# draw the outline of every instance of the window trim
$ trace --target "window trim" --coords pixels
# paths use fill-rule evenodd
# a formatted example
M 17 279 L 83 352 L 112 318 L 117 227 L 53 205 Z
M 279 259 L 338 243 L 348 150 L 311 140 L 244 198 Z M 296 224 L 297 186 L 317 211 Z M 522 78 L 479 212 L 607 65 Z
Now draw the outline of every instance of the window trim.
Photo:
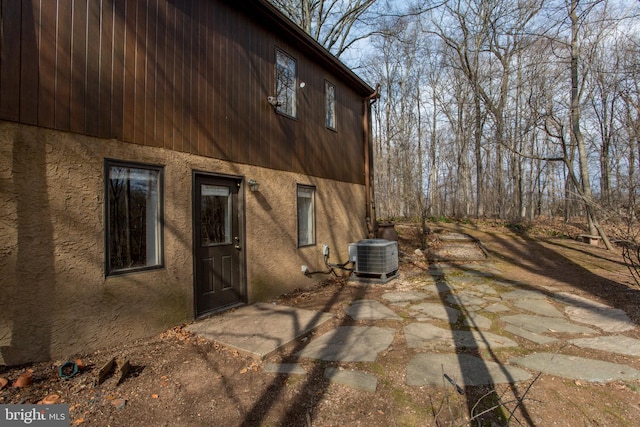
M 325 79 L 325 127 L 330 130 L 337 131 L 337 96 L 336 85 Z M 333 88 L 333 98 L 332 102 L 333 110 L 333 125 L 328 124 L 329 114 L 329 104 L 328 89 L 329 87 Z
M 105 277 L 115 276 L 152 270 L 156 270 L 165 268 L 164 216 L 164 165 L 150 164 L 110 159 L 106 158 L 104 162 L 104 270 Z M 158 211 L 157 216 L 158 238 L 158 259 L 157 264 L 121 269 L 113 269 L 111 265 L 110 248 L 110 241 L 111 225 L 110 218 L 109 185 L 109 173 L 111 167 L 119 167 L 154 171 L 158 172 Z
M 280 105 L 276 105 L 275 110 L 277 113 L 289 118 L 294 119 L 298 119 L 298 100 L 299 96 L 298 91 L 298 82 L 299 78 L 298 73 L 298 60 L 283 49 L 277 47 L 275 48 L 274 63 L 274 74 L 275 92 L 276 100 L 280 102 L 278 82 L 278 58 L 279 54 L 286 58 L 290 59 L 293 63 L 294 67 L 294 75 L 292 91 L 293 95 L 293 99 L 291 105 L 292 110 L 291 114 Z
M 317 245 L 316 230 L 317 230 L 316 225 L 316 194 L 317 190 L 315 186 L 302 184 L 296 184 L 296 215 L 297 221 L 296 225 L 297 231 L 297 244 L 298 248 L 313 246 Z M 311 221 L 311 225 L 313 228 L 312 232 L 310 233 L 311 241 L 310 243 L 301 244 L 300 233 L 300 220 L 301 220 L 299 207 L 300 191 L 302 189 L 311 190 L 311 214 L 312 216 Z

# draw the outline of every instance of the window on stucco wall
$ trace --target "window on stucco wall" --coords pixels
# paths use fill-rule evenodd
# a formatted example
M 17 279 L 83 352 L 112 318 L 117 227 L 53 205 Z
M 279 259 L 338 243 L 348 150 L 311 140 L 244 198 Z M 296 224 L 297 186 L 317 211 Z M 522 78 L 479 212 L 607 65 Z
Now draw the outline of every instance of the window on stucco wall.
M 162 241 L 162 185 L 163 171 L 162 167 L 107 160 L 105 164 L 105 196 L 106 207 L 105 217 L 106 275 L 163 267 Z
M 298 233 L 298 246 L 301 247 L 315 244 L 315 187 L 303 185 L 297 185 L 297 199 Z

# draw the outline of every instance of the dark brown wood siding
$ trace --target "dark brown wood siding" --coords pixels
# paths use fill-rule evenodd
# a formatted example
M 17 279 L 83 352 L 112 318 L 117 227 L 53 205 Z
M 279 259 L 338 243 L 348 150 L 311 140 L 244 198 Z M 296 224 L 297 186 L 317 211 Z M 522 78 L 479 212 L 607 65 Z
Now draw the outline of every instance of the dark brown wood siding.
M 106 138 L 114 138 L 138 144 L 175 150 L 237 162 L 356 183 L 364 183 L 363 121 L 365 89 L 345 80 L 322 59 L 287 34 L 286 25 L 261 18 L 259 10 L 245 4 L 237 8 L 224 1 L 202 0 L 0 0 L 0 119 Z M 299 90 L 297 119 L 293 119 L 276 113 L 266 100 L 275 90 L 275 48 L 282 49 L 297 60 L 299 81 L 306 84 Z M 326 79 L 336 86 L 337 104 L 337 132 L 325 127 L 324 83 Z

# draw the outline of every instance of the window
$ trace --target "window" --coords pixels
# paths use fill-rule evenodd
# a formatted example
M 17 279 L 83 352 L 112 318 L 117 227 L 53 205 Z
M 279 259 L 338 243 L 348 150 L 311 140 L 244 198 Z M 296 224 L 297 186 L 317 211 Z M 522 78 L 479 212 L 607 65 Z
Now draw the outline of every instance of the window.
M 277 48 L 276 53 L 276 97 L 278 103 L 276 109 L 279 112 L 292 117 L 297 117 L 297 98 L 297 65 L 296 60 Z
M 162 180 L 162 167 L 129 164 L 112 161 L 107 161 L 105 166 L 106 172 L 106 215 L 105 239 L 106 245 L 106 271 L 107 275 L 162 266 L 161 192 Z
M 326 127 L 336 130 L 336 113 L 335 109 L 336 107 L 335 86 L 329 82 L 325 80 L 325 105 L 326 117 L 325 121 Z
M 299 185 L 297 189 L 298 229 L 298 245 L 299 247 L 312 245 L 315 244 L 315 188 L 307 186 Z
M 229 187 L 203 184 L 201 188 L 201 247 L 212 246 L 219 244 L 227 244 L 231 243 L 231 221 L 232 201 L 231 192 Z

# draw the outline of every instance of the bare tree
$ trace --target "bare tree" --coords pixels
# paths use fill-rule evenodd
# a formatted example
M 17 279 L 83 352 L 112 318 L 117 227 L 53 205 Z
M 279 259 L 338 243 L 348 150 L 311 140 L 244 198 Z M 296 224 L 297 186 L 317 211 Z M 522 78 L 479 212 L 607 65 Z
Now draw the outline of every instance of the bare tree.
M 621 80 L 619 88 L 620 99 L 622 100 L 621 116 L 620 120 L 625 130 L 627 145 L 628 161 L 627 165 L 628 171 L 626 208 L 628 221 L 627 235 L 631 235 L 631 224 L 636 223 L 636 218 L 638 183 L 638 173 L 640 165 L 636 163 L 640 158 L 640 68 L 640 40 L 636 36 L 627 39 L 625 43 L 621 44 L 622 70 Z
M 462 70 L 467 79 L 472 90 L 475 116 L 474 145 L 476 168 L 476 215 L 483 216 L 485 209 L 485 182 L 482 146 L 485 129 L 485 123 L 483 119 L 483 109 L 490 113 L 493 123 L 492 152 L 495 158 L 492 168 L 493 185 L 498 214 L 504 216 L 505 187 L 503 150 L 505 146 L 510 147 L 513 142 L 507 141 L 506 118 L 514 61 L 518 52 L 524 47 L 524 34 L 527 27 L 542 6 L 542 2 L 531 0 L 522 4 L 503 0 L 480 1 L 472 0 L 458 0 L 443 7 L 442 12 L 434 22 L 435 32 L 456 55 L 457 60 L 454 66 Z
M 370 37 L 366 54 L 359 59 L 366 80 L 381 83 L 382 99 L 374 106 L 374 133 L 378 213 L 386 217 L 426 215 L 497 215 L 507 218 L 533 218 L 537 215 L 585 215 L 591 234 L 604 234 L 598 220 L 606 219 L 601 204 L 607 201 L 619 211 L 622 203 L 630 214 L 635 209 L 640 153 L 640 112 L 638 100 L 637 38 L 625 38 L 625 43 L 611 43 L 612 38 L 624 33 L 617 18 L 623 16 L 610 0 L 450 0 L 426 15 L 424 7 L 409 6 L 399 12 L 388 8 L 402 3 L 379 0 L 271 0 L 303 28 L 336 54 L 346 54 L 364 37 Z M 434 7 L 436 0 L 425 3 Z M 592 190 L 592 183 L 601 190 Z
M 327 0 L 271 0 L 277 7 L 306 32 L 338 57 L 344 53 L 352 44 L 377 32 L 376 30 L 367 29 L 363 31 L 363 29 L 371 26 L 375 20 L 375 16 L 367 14 L 378 0 L 351 0 L 347 1 Z
M 582 44 L 580 29 L 586 19 L 596 6 L 605 3 L 605 0 L 588 1 L 582 0 L 571 0 L 567 5 L 567 14 L 570 26 L 569 47 L 570 57 L 569 68 L 571 85 L 569 111 L 569 140 L 564 131 L 564 125 L 556 115 L 552 120 L 557 131 L 550 133 L 562 143 L 562 154 L 560 158 L 565 165 L 568 177 L 584 206 L 590 235 L 600 235 L 607 249 L 613 249 L 607 235 L 599 223 L 597 215 L 597 205 L 592 193 L 587 146 L 581 125 L 582 111 L 582 101 L 585 91 L 585 69 L 579 65 L 586 49 Z M 577 161 L 578 173 L 574 170 L 573 149 L 577 152 L 578 157 Z M 547 111 L 547 118 L 554 114 Z M 548 121 L 544 126 L 549 132 Z

